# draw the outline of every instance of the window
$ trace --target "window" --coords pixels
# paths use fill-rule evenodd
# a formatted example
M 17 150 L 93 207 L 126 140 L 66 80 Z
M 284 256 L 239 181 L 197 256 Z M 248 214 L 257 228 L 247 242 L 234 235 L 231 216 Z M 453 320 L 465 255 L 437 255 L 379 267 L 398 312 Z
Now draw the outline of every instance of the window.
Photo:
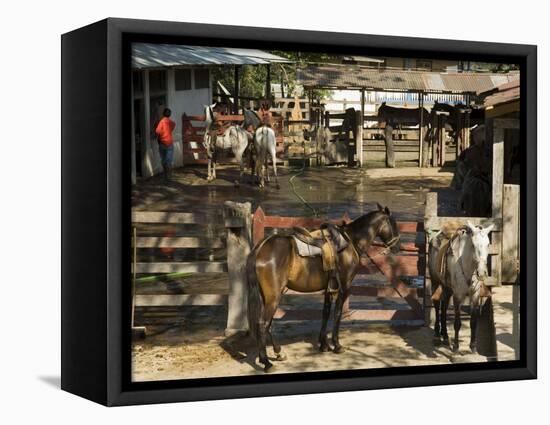
M 191 69 L 175 69 L 175 87 L 176 91 L 191 90 Z
M 195 89 L 208 88 L 210 87 L 210 78 L 209 69 L 203 68 L 205 69 L 196 69 L 194 70 L 195 82 Z
M 432 61 L 428 60 L 424 60 L 418 59 L 416 61 L 416 67 L 419 69 L 425 70 L 432 71 Z
M 149 78 L 150 92 L 161 92 L 166 90 L 166 75 L 165 71 L 149 71 Z

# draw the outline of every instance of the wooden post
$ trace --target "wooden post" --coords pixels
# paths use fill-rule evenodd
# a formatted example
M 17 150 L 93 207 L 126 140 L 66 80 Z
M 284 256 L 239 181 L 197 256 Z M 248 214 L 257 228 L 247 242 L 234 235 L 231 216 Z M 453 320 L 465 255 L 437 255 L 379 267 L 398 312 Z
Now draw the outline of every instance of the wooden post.
M 446 135 L 445 120 L 441 115 L 440 119 L 439 140 L 440 151 L 439 162 L 438 166 L 443 167 L 446 157 Z
M 330 115 L 329 111 L 325 111 L 325 121 L 324 123 L 325 127 L 329 128 L 330 126 Z
M 395 159 L 393 139 L 393 129 L 392 124 L 386 123 L 385 128 L 385 133 L 386 155 L 386 166 L 389 168 L 395 168 Z
M 137 228 L 133 225 L 132 232 L 132 248 L 133 252 L 132 273 L 132 295 L 131 326 L 132 334 L 134 338 L 144 338 L 146 335 L 146 328 L 142 326 L 138 327 L 134 326 L 135 308 L 136 304 L 136 288 L 137 260 Z
M 423 157 L 423 134 L 424 118 L 423 114 L 424 108 L 424 94 L 423 92 L 419 92 L 418 94 L 419 110 L 420 117 L 419 122 L 419 166 L 421 169 L 423 161 L 422 155 Z
M 498 120 L 494 120 L 493 137 L 493 159 L 492 182 L 492 217 L 496 219 L 502 219 L 503 215 L 502 210 L 503 193 L 504 153 L 504 127 L 498 125 Z M 491 243 L 497 247 L 497 253 L 493 257 L 494 260 L 491 264 L 491 276 L 495 278 L 497 285 L 501 285 L 502 273 L 502 229 L 497 232 L 492 232 L 491 237 Z
M 471 123 L 470 121 L 471 109 L 468 108 L 465 113 L 464 120 L 465 118 L 463 132 L 464 130 L 463 143 L 463 148 L 464 150 L 469 148 L 470 146 L 470 131 Z
M 432 312 L 433 303 L 431 298 L 432 294 L 431 277 L 429 274 L 428 262 L 429 246 L 429 241 L 432 229 L 425 228 L 425 264 L 424 295 L 424 318 L 426 325 L 430 325 L 432 320 L 431 316 Z M 438 197 L 437 192 L 429 192 L 426 196 L 425 218 L 423 222 L 428 223 L 430 218 L 434 218 L 438 216 L 437 207 Z
M 356 126 L 357 126 L 355 142 L 356 154 L 356 162 L 358 167 L 362 167 L 363 163 L 363 119 L 364 115 L 362 111 L 356 111 Z
M 432 167 L 437 167 L 438 163 L 439 163 L 438 156 L 439 137 L 440 125 L 440 117 L 436 112 L 435 120 L 434 118 L 435 123 L 435 127 L 432 139 L 432 152 L 431 163 Z
M 237 115 L 239 114 L 239 99 L 240 85 L 239 87 L 240 81 L 239 73 L 240 71 L 240 67 L 239 65 L 235 65 L 234 70 L 234 114 Z
M 251 249 L 252 239 L 251 231 L 252 219 L 250 202 L 240 203 L 227 200 L 224 204 L 224 220 L 227 231 L 227 262 L 229 277 L 228 315 L 225 335 L 230 336 L 240 332 L 248 331 L 247 305 L 248 301 L 248 291 L 246 273 L 246 261 Z
M 520 194 L 519 185 L 508 184 L 503 186 L 503 219 L 502 242 L 502 282 L 509 283 L 515 283 L 517 279 L 517 263 L 519 260 L 519 200 Z
M 361 114 L 363 118 L 365 114 L 365 88 L 361 89 Z
M 493 156 L 492 187 L 492 218 L 502 218 L 502 195 L 504 163 L 504 129 L 495 127 L 493 130 Z
M 459 155 L 464 149 L 464 118 L 465 112 L 461 109 L 456 112 L 456 120 L 455 143 L 455 158 L 458 159 Z
M 268 100 L 271 106 L 271 69 L 269 64 L 267 64 L 266 67 L 267 72 L 266 77 L 265 96 L 266 100 Z

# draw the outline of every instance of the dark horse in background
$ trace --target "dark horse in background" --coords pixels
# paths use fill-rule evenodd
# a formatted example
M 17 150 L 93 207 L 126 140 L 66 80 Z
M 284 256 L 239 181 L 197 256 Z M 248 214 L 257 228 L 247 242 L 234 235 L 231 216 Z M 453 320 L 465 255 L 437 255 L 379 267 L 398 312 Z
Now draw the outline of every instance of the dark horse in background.
M 395 165 L 395 157 L 393 137 L 393 128 L 401 128 L 402 125 L 411 126 L 422 125 L 423 129 L 428 125 L 429 113 L 425 108 L 412 108 L 392 107 L 383 102 L 380 106 L 377 114 L 379 123 L 384 123 L 384 136 L 386 147 L 386 166 L 393 168 Z M 427 141 L 426 137 L 424 137 L 424 141 Z M 423 131 L 425 135 L 427 132 Z
M 344 352 L 339 340 L 339 331 L 344 301 L 349 297 L 352 282 L 359 268 L 361 256 L 365 255 L 372 242 L 379 236 L 387 249 L 394 253 L 399 251 L 399 235 L 396 223 L 388 208 L 378 205 L 378 210 L 366 214 L 349 223 L 337 227 L 340 234 L 350 243 L 337 254 L 337 271 L 341 283 L 335 300 L 334 325 L 332 335 L 333 348 L 329 345 L 327 335 L 327 323 L 331 312 L 332 298 L 328 289 L 329 277 L 324 270 L 321 257 L 302 257 L 298 255 L 296 243 L 292 236 L 274 235 L 269 236 L 257 244 L 249 255 L 247 262 L 248 296 L 248 315 L 250 332 L 257 342 L 260 362 L 264 365 L 264 371 L 268 372 L 273 366 L 267 357 L 266 346 L 269 340 L 279 361 L 285 359 L 280 346 L 274 341 L 271 328 L 274 315 L 280 302 L 283 291 L 288 288 L 298 292 L 308 293 L 325 290 L 325 296 L 319 340 L 321 352 L 331 350 L 336 353 Z
M 387 123 L 393 127 L 404 125 L 412 126 L 420 124 L 420 108 L 408 108 L 387 106 L 386 102 L 383 102 L 378 109 L 378 121 Z M 429 113 L 425 108 L 422 108 L 422 120 L 424 125 L 428 125 Z

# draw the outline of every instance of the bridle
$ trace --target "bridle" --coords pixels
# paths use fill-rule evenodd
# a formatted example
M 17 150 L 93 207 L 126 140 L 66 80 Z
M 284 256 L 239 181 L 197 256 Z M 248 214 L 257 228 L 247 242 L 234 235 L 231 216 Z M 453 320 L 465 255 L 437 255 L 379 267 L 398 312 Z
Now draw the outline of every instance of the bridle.
M 382 223 L 380 227 L 384 224 L 386 224 L 390 227 L 391 234 L 392 236 L 389 241 L 385 242 L 383 240 L 384 248 L 385 246 L 385 251 L 389 250 L 395 246 L 399 241 L 400 240 L 400 236 L 399 234 L 395 235 L 393 227 L 390 221 L 389 216 L 386 216 L 386 220 L 385 223 Z
M 369 257 L 372 258 L 377 257 L 383 255 L 388 255 L 393 247 L 398 244 L 400 238 L 399 234 L 395 235 L 394 231 L 388 216 L 386 214 L 386 221 L 380 224 L 378 231 L 379 231 L 381 227 L 385 224 L 389 225 L 391 232 L 392 237 L 386 242 L 382 241 L 384 249 L 375 255 Z M 357 255 L 361 258 L 361 252 L 356 245 L 351 237 L 342 229 L 342 231 L 353 247 Z

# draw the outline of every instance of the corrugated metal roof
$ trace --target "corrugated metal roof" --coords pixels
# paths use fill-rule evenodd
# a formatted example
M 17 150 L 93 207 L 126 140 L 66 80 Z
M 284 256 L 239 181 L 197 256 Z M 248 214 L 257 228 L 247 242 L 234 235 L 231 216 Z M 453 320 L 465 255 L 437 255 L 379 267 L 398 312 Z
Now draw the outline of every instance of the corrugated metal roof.
M 363 68 L 350 66 L 315 66 L 311 65 L 298 71 L 298 81 L 306 88 L 324 87 L 329 88 L 362 88 L 383 91 L 412 91 L 458 93 L 477 93 L 481 90 L 488 90 L 502 84 L 519 78 L 519 74 L 455 73 L 440 73 L 434 72 Z
M 398 71 L 382 69 L 378 70 L 367 69 L 350 66 L 309 66 L 303 69 L 299 69 L 297 79 L 305 87 L 318 87 L 371 88 L 375 89 L 382 88 L 392 90 L 422 90 L 424 86 L 421 75 L 417 73 L 409 73 Z
M 139 69 L 171 67 L 185 65 L 251 65 L 277 63 L 288 63 L 292 62 L 285 58 L 255 49 L 216 47 L 195 46 L 164 44 L 134 43 L 132 46 L 132 68 Z
M 520 83 L 518 78 L 517 80 L 505 83 L 497 87 L 496 90 L 491 90 L 481 94 L 486 96 L 484 100 L 484 106 L 493 106 L 514 101 L 518 100 L 520 97 Z

